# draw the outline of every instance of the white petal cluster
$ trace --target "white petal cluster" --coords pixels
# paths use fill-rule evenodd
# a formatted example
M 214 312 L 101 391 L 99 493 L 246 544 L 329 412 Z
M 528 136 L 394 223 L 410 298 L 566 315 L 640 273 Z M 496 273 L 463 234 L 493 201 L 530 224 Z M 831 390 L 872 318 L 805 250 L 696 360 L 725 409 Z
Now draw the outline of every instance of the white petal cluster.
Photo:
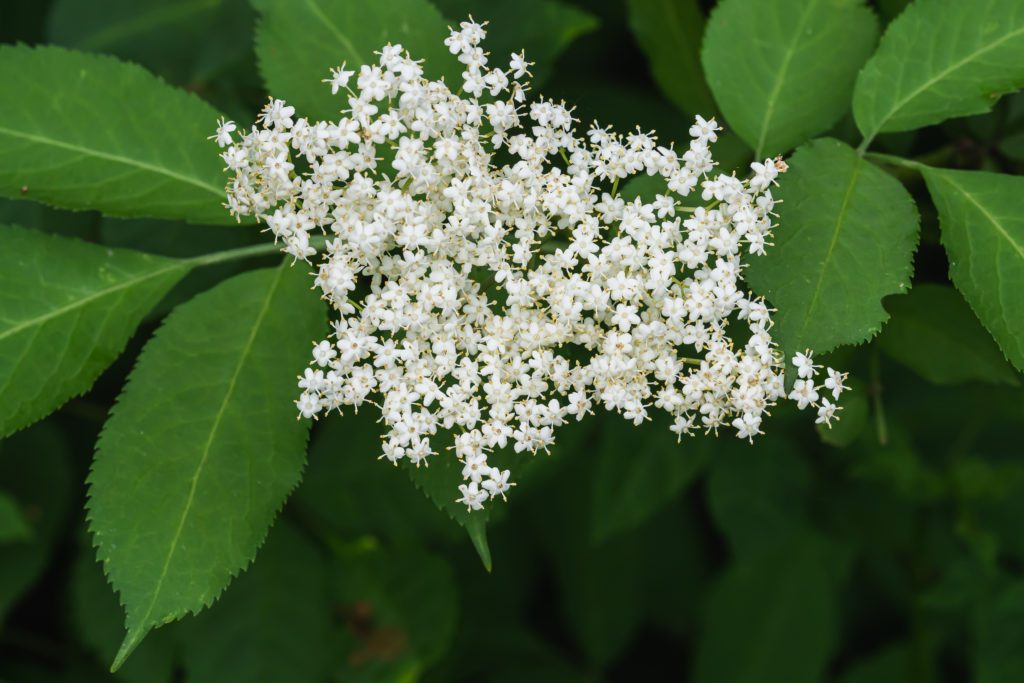
M 749 180 L 716 173 L 709 145 L 717 140 L 717 122 L 696 117 L 688 149 L 681 152 L 638 130 L 625 136 L 595 125 L 578 137 L 571 109 L 543 98 L 527 104 L 529 65 L 523 54 L 511 55 L 507 68 L 491 68 L 482 46 L 484 26 L 467 20 L 444 42 L 465 68 L 457 93 L 442 81 L 431 81 L 398 44 L 382 48 L 378 64 L 331 70 L 330 88 L 348 99 L 338 120 L 309 122 L 281 100 L 271 100 L 252 129 L 235 142 L 232 123 L 222 123 L 216 136 L 233 177 L 227 192 L 232 213 L 259 216 L 292 256 L 315 264 L 314 283 L 335 311 L 332 336 L 314 345 L 311 363 L 299 381 L 298 411 L 305 418 L 369 403 L 379 409 L 386 428 L 382 458 L 427 465 L 433 457 L 457 457 L 464 469 L 459 501 L 474 510 L 510 489 L 510 472 L 489 465 L 489 455 L 510 445 L 519 454 L 549 449 L 559 426 L 605 408 L 639 425 L 656 409 L 671 414 L 677 435 L 732 427 L 739 438 L 754 439 L 769 408 L 785 396 L 782 357 L 772 339 L 770 309 L 742 288 L 743 257 L 763 253 L 772 227 L 772 184 L 785 166 L 780 159 L 754 163 Z M 817 387 L 812 356 L 801 354 L 791 400 L 818 408 L 820 422 L 833 419 L 835 405 L 819 398 L 819 390 L 841 393 L 843 376 L 830 369 L 827 384 Z M 663 178 L 667 193 L 626 202 L 616 191 L 621 180 L 640 173 Z M 436 456 L 439 438 L 453 445 L 454 455 Z M 321 254 L 310 236 L 329 236 Z M 738 328 L 742 343 L 729 336 Z

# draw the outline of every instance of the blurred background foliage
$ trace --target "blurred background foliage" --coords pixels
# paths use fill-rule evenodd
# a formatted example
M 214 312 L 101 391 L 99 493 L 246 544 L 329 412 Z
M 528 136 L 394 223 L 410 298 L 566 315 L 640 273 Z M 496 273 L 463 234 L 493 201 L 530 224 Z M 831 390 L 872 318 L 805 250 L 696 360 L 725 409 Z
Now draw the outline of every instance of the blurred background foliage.
M 315 427 L 306 475 L 250 571 L 241 576 L 212 609 L 154 632 L 116 675 L 105 672 L 122 635 L 122 613 L 84 533 L 84 481 L 100 427 L 140 348 L 164 312 L 238 269 L 228 264 L 193 273 L 174 289 L 95 389 L 0 446 L 0 677 L 12 683 L 43 681 L 215 682 L 252 681 L 635 681 L 887 683 L 891 681 L 1024 681 L 1024 461 L 1020 459 L 1024 392 L 977 321 L 950 288 L 934 210 L 925 200 L 912 294 L 885 301 L 893 320 L 871 344 L 839 350 L 827 362 L 852 373 L 840 426 L 824 434 L 781 407 L 756 448 L 731 438 L 675 441 L 667 430 L 634 428 L 606 413 L 566 430 L 555 452 L 491 518 L 492 573 L 486 573 L 464 533 L 412 487 L 404 473 L 376 462 L 377 428 L 369 414 L 324 420 Z M 543 93 L 575 103 L 579 120 L 658 129 L 663 140 L 682 139 L 691 115 L 716 113 L 700 67 L 699 46 L 709 2 L 681 0 L 438 0 L 445 17 L 490 19 L 492 52 L 525 47 Z M 252 120 L 265 99 L 251 41 L 257 14 L 247 0 L 7 0 L 0 5 L 0 39 L 7 42 L 52 43 L 134 60 L 176 85 L 192 90 L 241 122 Z M 257 242 L 257 230 L 119 220 L 3 199 L 0 221 L 166 255 L 185 256 Z M 1024 164 L 1024 96 L 1005 97 L 991 113 L 878 139 L 877 149 L 911 157 L 940 155 L 942 166 L 1020 173 Z M 715 153 L 726 166 L 749 163 L 752 153 L 736 136 L 725 135 Z M 883 26 L 907 4 L 900 0 L 877 0 L 873 5 Z M 855 146 L 860 139 L 849 115 L 830 134 Z M 920 178 L 906 178 L 915 197 L 925 195 Z M 932 334 L 941 326 L 956 328 L 959 339 Z M 665 69 L 659 52 L 673 55 L 675 68 Z

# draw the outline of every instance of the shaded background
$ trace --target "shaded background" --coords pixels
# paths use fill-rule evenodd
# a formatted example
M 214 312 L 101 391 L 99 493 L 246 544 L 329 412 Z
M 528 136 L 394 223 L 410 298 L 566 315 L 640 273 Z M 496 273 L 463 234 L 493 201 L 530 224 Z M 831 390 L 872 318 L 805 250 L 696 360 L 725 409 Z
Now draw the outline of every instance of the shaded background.
M 564 431 L 556 452 L 527 475 L 489 528 L 495 571 L 486 574 L 463 532 L 411 486 L 405 473 L 376 462 L 377 428 L 368 415 L 324 420 L 315 427 L 306 477 L 250 571 L 234 582 L 213 609 L 152 633 L 117 676 L 105 672 L 122 635 L 122 613 L 83 532 L 84 482 L 99 429 L 143 342 L 169 309 L 249 263 L 194 272 L 172 292 L 94 389 L 43 422 L 0 443 L 0 483 L 23 503 L 34 533 L 30 540 L 0 545 L 0 679 L 11 681 L 323 681 L 412 681 L 838 681 L 845 683 L 904 681 L 1024 681 L 1024 466 L 1020 459 L 1024 393 L 1018 386 L 932 384 L 914 372 L 915 331 L 895 318 L 878 341 L 831 354 L 829 364 L 851 371 L 854 389 L 837 430 L 824 435 L 789 407 L 776 410 L 756 448 L 734 439 L 676 441 L 661 424 L 638 430 L 605 413 Z M 535 62 L 536 89 L 577 104 L 578 119 L 657 129 L 663 140 L 684 139 L 691 113 L 715 113 L 696 58 L 707 4 L 688 1 L 440 0 L 445 17 L 491 19 L 488 48 L 498 55 L 523 46 Z M 252 49 L 253 10 L 243 0 L 57 0 L 0 3 L 0 39 L 6 42 L 55 43 L 135 60 L 171 82 L 194 91 L 241 122 L 251 121 L 265 100 Z M 0 199 L 0 221 L 162 254 L 184 256 L 259 242 L 257 230 L 114 219 Z M 1019 173 L 1024 155 L 1024 98 L 1006 96 L 990 114 L 878 139 L 875 148 L 956 167 Z M 684 30 L 694 52 L 679 55 L 680 90 L 651 74 L 634 6 L 657 4 Z M 915 260 L 915 287 L 949 282 L 933 208 L 922 201 L 922 241 Z M 715 153 L 725 167 L 748 164 L 750 152 L 735 136 L 725 135 Z M 907 3 L 880 0 L 874 4 L 883 25 Z M 848 117 L 830 134 L 855 145 L 860 138 Z M 915 197 L 924 195 L 920 180 L 906 179 Z

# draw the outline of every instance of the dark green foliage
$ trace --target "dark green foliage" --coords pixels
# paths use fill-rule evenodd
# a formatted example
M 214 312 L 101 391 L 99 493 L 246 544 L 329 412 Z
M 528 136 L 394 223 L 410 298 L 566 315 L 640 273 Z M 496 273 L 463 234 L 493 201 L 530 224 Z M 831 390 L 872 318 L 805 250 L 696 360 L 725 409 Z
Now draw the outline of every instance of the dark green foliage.
M 0 388 L 0 682 L 447 682 L 948 683 L 1017 683 L 1024 680 L 1024 139 L 1024 6 L 1019 0 L 227 0 L 46 0 L 0 9 Z M 685 148 L 692 115 L 717 116 L 726 129 L 714 150 L 723 172 L 747 176 L 746 163 L 781 153 L 791 166 L 774 190 L 779 223 L 766 256 L 749 258 L 746 283 L 776 308 L 774 334 L 789 354 L 808 347 L 851 376 L 832 429 L 779 405 L 753 445 L 726 433 L 677 439 L 660 420 L 637 427 L 607 412 L 561 428 L 555 447 L 519 468 L 508 502 L 471 515 L 455 500 L 460 466 L 448 457 L 419 470 L 380 461 L 380 416 L 372 409 L 311 423 L 294 419 L 295 376 L 328 322 L 303 264 L 288 267 L 259 226 L 236 225 L 223 206 L 225 175 L 211 135 L 222 110 L 246 126 L 272 94 L 295 104 L 298 116 L 334 117 L 345 102 L 322 82 L 333 66 L 357 66 L 389 39 L 426 58 L 427 74 L 456 81 L 462 69 L 440 41 L 468 14 L 488 21 L 492 64 L 524 48 L 540 93 L 569 100 L 581 122 L 657 129 L 660 143 Z M 667 190 L 662 179 L 638 176 L 619 190 L 626 199 Z

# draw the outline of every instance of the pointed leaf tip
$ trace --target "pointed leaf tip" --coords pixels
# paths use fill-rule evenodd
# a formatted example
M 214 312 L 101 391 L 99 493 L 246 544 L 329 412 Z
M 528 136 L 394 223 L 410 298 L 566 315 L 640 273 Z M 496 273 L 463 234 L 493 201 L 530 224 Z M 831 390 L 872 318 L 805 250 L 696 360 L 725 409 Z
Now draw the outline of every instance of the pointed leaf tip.
M 492 573 L 492 559 L 486 534 L 486 523 L 469 523 L 465 527 L 474 546 L 482 562 L 485 569 L 488 573 Z
M 150 629 L 144 626 L 142 629 L 130 629 L 127 633 L 110 667 L 110 672 L 115 673 L 121 668 L 127 659 L 135 650 L 145 637 Z

